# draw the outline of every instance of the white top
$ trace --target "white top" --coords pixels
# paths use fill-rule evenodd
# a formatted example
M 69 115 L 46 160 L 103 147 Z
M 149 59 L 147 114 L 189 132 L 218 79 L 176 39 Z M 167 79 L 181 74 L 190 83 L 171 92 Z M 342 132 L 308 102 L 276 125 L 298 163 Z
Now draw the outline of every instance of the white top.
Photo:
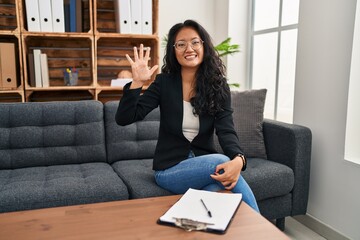
M 194 115 L 193 112 L 193 108 L 190 102 L 183 101 L 183 111 L 184 109 L 183 116 L 183 124 L 182 128 L 183 130 L 183 134 L 190 142 L 195 138 L 199 131 L 199 117 Z

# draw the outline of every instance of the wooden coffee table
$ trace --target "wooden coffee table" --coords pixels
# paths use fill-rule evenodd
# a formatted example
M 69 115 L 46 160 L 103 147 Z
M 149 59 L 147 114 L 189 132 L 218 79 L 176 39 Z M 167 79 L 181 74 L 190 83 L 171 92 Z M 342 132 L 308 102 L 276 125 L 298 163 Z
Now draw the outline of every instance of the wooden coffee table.
M 70 239 L 76 240 L 83 239 L 89 240 L 110 239 L 122 240 L 133 239 L 159 240 L 164 239 L 207 239 L 258 239 L 289 239 L 284 233 L 279 230 L 271 223 L 259 214 L 254 211 L 246 204 L 242 202 L 234 218 L 227 231 L 224 235 L 202 232 L 187 232 L 179 228 L 161 225 L 156 223 L 159 217 L 165 213 L 180 197 L 180 195 L 172 196 L 149 198 L 81 205 L 14 212 L 0 214 L 0 239 L 59 239 L 63 240 Z

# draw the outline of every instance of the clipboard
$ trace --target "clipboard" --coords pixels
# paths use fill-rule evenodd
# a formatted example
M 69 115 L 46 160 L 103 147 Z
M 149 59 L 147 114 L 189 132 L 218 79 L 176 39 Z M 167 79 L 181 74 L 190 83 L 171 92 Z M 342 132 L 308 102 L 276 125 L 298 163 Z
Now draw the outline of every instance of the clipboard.
M 227 193 L 212 192 L 201 190 L 196 190 L 190 188 L 168 211 L 157 220 L 158 224 L 182 228 L 187 231 L 202 231 L 219 234 L 225 234 L 230 225 L 230 224 L 242 201 L 242 193 L 235 193 L 231 194 Z M 207 213 L 211 210 L 211 214 Z M 207 205 L 203 204 L 201 200 Z

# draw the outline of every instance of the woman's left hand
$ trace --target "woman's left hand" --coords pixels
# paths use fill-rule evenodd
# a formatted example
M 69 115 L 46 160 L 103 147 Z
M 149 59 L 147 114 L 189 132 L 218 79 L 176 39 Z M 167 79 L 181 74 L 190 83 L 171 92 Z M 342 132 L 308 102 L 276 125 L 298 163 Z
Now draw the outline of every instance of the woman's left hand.
M 210 175 L 213 179 L 219 181 L 224 186 L 226 190 L 230 190 L 234 188 L 240 176 L 241 171 L 243 163 L 241 157 L 237 157 L 232 160 L 218 165 L 217 166 L 214 174 Z M 223 173 L 219 174 L 222 169 Z

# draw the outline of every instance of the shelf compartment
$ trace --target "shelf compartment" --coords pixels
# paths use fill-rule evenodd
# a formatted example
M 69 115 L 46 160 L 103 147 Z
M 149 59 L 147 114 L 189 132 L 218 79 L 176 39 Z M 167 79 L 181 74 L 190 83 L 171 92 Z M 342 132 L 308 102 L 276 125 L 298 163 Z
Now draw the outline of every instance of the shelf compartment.
M 93 90 L 60 90 L 58 91 L 54 90 L 50 91 L 36 90 L 38 91 L 27 91 L 26 94 L 26 101 L 29 102 L 39 102 L 60 101 L 70 101 L 89 100 L 94 100 L 95 98 L 95 91 Z
M 1 88 L 0 86 L 0 90 L 5 91 L 9 90 L 10 91 L 14 90 L 23 89 L 23 67 L 21 55 L 21 47 L 20 49 L 21 43 L 21 39 L 19 34 L 8 35 L 4 33 L 0 34 L 0 42 L 11 43 L 15 44 L 15 55 L 16 75 L 16 87 L 10 88 Z
M 16 0 L 0 0 L 0 31 L 8 31 L 12 32 L 18 29 L 18 21 L 16 5 Z
M 96 100 L 98 100 L 102 102 L 103 103 L 105 103 L 109 101 L 119 101 L 123 95 L 123 88 L 119 87 L 115 88 L 116 87 L 98 87 L 100 88 L 96 88 Z M 144 86 L 142 90 L 142 93 L 144 93 L 147 88 L 147 86 Z
M 0 91 L 0 101 L 1 103 L 14 102 L 24 102 L 25 99 L 24 98 L 23 91 L 18 91 L 6 92 Z
M 133 47 L 135 46 L 139 47 L 141 43 L 144 44 L 144 47 L 151 47 L 149 66 L 157 65 L 159 61 L 158 50 L 158 42 L 156 38 L 144 39 L 131 38 L 117 37 L 99 37 L 95 40 L 96 48 L 95 55 L 95 59 L 97 82 L 97 86 L 103 87 L 104 86 L 111 86 L 111 79 L 116 79 L 120 71 L 125 70 L 131 71 L 130 65 L 125 56 L 127 54 L 133 58 Z M 154 75 L 153 78 L 149 81 L 147 85 L 154 79 Z
M 35 86 L 31 85 L 29 80 L 30 72 L 28 61 L 29 59 L 29 54 L 33 52 L 34 49 L 40 49 L 42 53 L 46 53 L 48 58 L 49 78 L 50 87 L 67 87 L 64 83 L 64 71 L 67 68 L 76 68 L 78 72 L 78 82 L 77 86 L 93 86 L 93 63 L 92 59 L 93 53 L 93 39 L 90 37 L 76 37 L 68 38 L 60 36 L 57 37 L 53 36 L 44 38 L 40 36 L 27 35 L 23 35 L 23 44 L 24 57 L 23 59 L 25 67 L 28 70 L 25 75 L 26 89 L 34 88 Z
M 96 10 L 95 9 L 96 16 L 95 14 L 96 18 L 94 21 L 96 25 L 96 31 L 101 32 L 116 32 L 115 15 L 115 7 L 114 0 L 105 0 L 101 1 L 96 1 L 96 3 L 94 3 Z
M 96 99 L 102 102 L 103 103 L 105 103 L 109 101 L 119 101 L 121 98 L 123 94 L 122 90 L 118 89 L 115 89 L 111 90 L 96 90 Z
M 77 4 L 76 7 L 80 7 L 81 10 L 75 10 L 76 14 L 76 31 L 71 32 L 72 33 L 93 33 L 92 25 L 93 26 L 92 20 L 92 16 L 93 12 L 92 11 L 93 7 L 92 5 L 93 1 L 89 0 L 76 0 Z M 22 12 L 23 10 L 22 18 L 20 18 L 20 22 L 22 27 L 21 31 L 24 33 L 29 32 L 28 29 L 27 22 L 26 7 L 25 0 L 17 0 L 21 2 L 22 6 Z M 68 0 L 64 0 L 65 29 L 66 33 L 71 31 L 69 30 L 70 22 L 69 24 L 70 18 L 69 16 L 70 12 L 70 6 L 69 8 L 70 1 Z M 63 33 L 59 33 L 57 34 L 61 34 Z M 51 0 L 46 0 L 49 1 Z M 45 32 L 48 33 L 50 32 Z
M 103 0 L 101 1 L 95 1 L 94 4 L 94 25 L 95 33 L 116 33 L 116 25 L 115 10 L 116 12 L 114 0 Z M 158 34 L 158 27 L 157 29 L 158 21 L 158 15 L 157 17 L 158 9 L 158 0 L 153 0 L 152 3 L 152 10 L 153 14 L 152 18 L 153 26 L 153 34 L 156 35 Z

